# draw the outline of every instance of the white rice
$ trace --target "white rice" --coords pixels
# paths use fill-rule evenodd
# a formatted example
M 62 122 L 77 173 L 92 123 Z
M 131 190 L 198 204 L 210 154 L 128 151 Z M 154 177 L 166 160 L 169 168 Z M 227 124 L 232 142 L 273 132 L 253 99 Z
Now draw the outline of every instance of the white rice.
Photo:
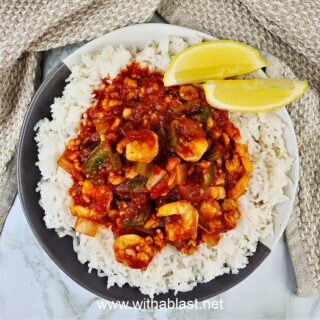
M 165 38 L 157 44 L 151 43 L 143 51 L 129 50 L 107 46 L 100 53 L 83 56 L 81 64 L 73 67 L 62 97 L 56 98 L 51 108 L 53 120 L 43 119 L 35 127 L 37 134 L 35 138 L 39 149 L 39 160 L 37 164 L 42 174 L 42 178 L 38 185 L 41 197 L 40 203 L 45 212 L 44 220 L 48 228 L 54 228 L 61 237 L 67 235 L 72 236 L 74 248 L 81 263 L 88 263 L 90 273 L 92 269 L 98 270 L 99 276 L 107 276 L 106 287 L 128 284 L 139 288 L 142 293 L 152 296 L 172 289 L 176 292 L 190 290 L 200 282 L 206 282 L 225 273 L 236 273 L 248 263 L 248 257 L 255 252 L 258 241 L 273 234 L 273 218 L 275 205 L 285 200 L 284 188 L 289 182 L 287 175 L 292 163 L 285 146 L 282 129 L 284 125 L 276 113 L 244 114 L 230 114 L 231 118 L 241 132 L 243 143 L 247 144 L 254 170 L 245 194 L 238 201 L 241 211 L 241 217 L 235 229 L 223 234 L 217 247 L 209 248 L 204 244 L 199 246 L 197 252 L 189 256 L 181 254 L 173 247 L 169 245 L 156 255 L 146 271 L 131 269 L 116 261 L 113 250 L 113 233 L 102 226 L 95 238 L 73 232 L 75 218 L 70 214 L 69 206 L 71 201 L 68 190 L 72 183 L 71 177 L 62 169 L 57 166 L 57 160 L 64 150 L 66 143 L 77 135 L 82 114 L 92 103 L 92 89 L 98 87 L 102 78 L 108 76 L 113 79 L 123 67 L 135 60 L 153 69 L 165 70 L 173 56 L 191 44 L 202 41 L 196 38 L 187 40 L 176 38 Z

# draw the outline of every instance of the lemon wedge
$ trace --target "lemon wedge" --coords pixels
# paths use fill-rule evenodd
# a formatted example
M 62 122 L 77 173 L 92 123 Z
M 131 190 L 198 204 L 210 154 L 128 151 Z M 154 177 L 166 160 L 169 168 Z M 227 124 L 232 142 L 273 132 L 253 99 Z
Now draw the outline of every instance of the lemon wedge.
M 307 88 L 307 81 L 281 79 L 277 80 L 271 79 L 255 79 L 251 80 L 216 80 L 208 81 L 203 85 L 208 103 L 216 108 L 236 112 L 250 112 L 254 113 L 264 111 L 271 111 L 285 106 L 303 95 Z
M 231 40 L 212 40 L 191 46 L 174 57 L 171 63 L 165 73 L 164 78 L 164 85 L 167 86 L 190 83 L 200 83 L 210 79 L 222 79 L 233 76 L 252 72 L 260 68 L 267 66 L 267 62 L 264 61 L 257 50 L 243 43 Z

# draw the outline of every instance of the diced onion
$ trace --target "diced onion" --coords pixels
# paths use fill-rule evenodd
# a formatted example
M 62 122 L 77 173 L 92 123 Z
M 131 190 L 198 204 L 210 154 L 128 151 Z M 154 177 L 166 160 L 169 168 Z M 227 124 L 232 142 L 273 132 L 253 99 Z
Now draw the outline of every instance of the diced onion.
M 78 217 L 75 223 L 75 225 L 74 227 L 77 232 L 93 237 L 96 235 L 99 224 L 91 220 L 86 219 L 79 217 Z
M 161 169 L 160 171 L 155 174 L 153 172 L 151 175 L 148 179 L 146 185 L 147 189 L 150 190 L 151 190 L 153 186 L 154 186 L 162 179 L 167 175 L 166 171 Z

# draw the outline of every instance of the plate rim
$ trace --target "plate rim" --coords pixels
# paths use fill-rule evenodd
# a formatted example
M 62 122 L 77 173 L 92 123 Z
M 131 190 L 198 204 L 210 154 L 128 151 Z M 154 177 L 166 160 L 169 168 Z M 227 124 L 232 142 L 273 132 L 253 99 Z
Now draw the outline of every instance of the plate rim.
M 150 33 L 156 34 L 160 27 L 165 32 L 171 32 L 176 35 L 181 34 L 182 37 L 188 34 L 194 36 L 196 35 L 207 40 L 216 39 L 213 36 L 200 31 L 177 25 L 160 23 L 144 23 L 128 26 L 114 30 L 97 38 L 90 41 L 82 46 L 65 58 L 62 62 L 65 63 L 70 70 L 75 65 L 79 63 L 82 55 L 91 52 L 96 52 L 106 46 L 106 42 L 115 41 L 117 37 L 128 30 L 139 33 L 147 31 Z M 296 195 L 299 178 L 299 155 L 296 137 L 293 125 L 289 114 L 285 108 L 282 108 L 276 111 L 277 114 L 286 125 L 287 132 L 285 140 L 286 146 L 291 145 L 292 153 L 290 156 L 293 158 L 292 168 L 289 172 L 292 184 L 291 187 L 291 195 L 288 199 L 286 214 L 282 217 L 281 221 L 277 226 L 277 234 L 268 237 L 260 241 L 271 249 L 273 249 L 280 239 L 287 225 L 292 212 Z M 125 47 L 133 47 L 131 45 L 121 44 Z M 156 40 L 160 40 L 162 38 L 155 36 Z M 291 135 L 291 140 L 289 143 L 288 136 Z M 275 209 L 278 210 L 279 204 L 278 204 Z M 280 219 L 277 215 L 274 219 Z M 277 214 L 281 214 L 278 211 Z
M 140 32 L 147 28 L 164 28 L 170 31 L 173 30 L 196 34 L 206 39 L 212 39 L 210 35 L 191 29 L 179 26 L 155 23 L 147 23 L 145 24 L 132 25 L 112 31 L 85 44 L 73 52 L 55 67 L 44 80 L 34 95 L 30 103 L 21 128 L 19 137 L 17 161 L 18 163 L 17 169 L 18 189 L 23 209 L 29 225 L 31 229 L 41 246 L 57 266 L 74 281 L 91 292 L 103 298 L 106 298 L 107 294 L 104 296 L 97 292 L 93 289 L 85 285 L 63 267 L 42 241 L 36 230 L 26 209 L 24 195 L 22 191 L 21 171 L 20 160 L 21 160 L 22 144 L 26 127 L 31 116 L 36 101 L 42 92 L 45 91 L 50 82 L 62 66 L 66 66 L 71 72 L 72 64 L 76 57 L 81 57 L 86 49 L 94 51 L 95 48 L 111 36 L 116 36 L 130 29 L 135 32 L 138 28 Z M 262 240 L 261 243 L 271 250 L 279 240 L 288 222 L 292 209 L 298 182 L 298 178 L 294 182 L 294 192 L 292 198 L 292 204 L 289 205 L 281 230 L 273 242 L 265 244 Z M 296 138 L 295 134 L 293 134 L 293 148 L 296 153 L 297 158 L 294 159 L 295 164 L 295 169 L 294 176 L 298 177 L 299 169 L 298 165 L 299 159 Z M 252 271 L 242 279 L 227 287 L 225 291 L 229 289 L 243 280 L 248 276 L 254 272 L 265 259 L 269 252 L 268 251 L 258 264 L 254 265 Z M 286 125 L 290 127 L 289 129 L 294 133 L 293 126 L 289 115 L 287 111 L 284 109 L 279 112 L 282 112 L 282 116 L 287 121 Z M 199 301 L 214 296 L 209 294 L 209 295 L 201 297 Z M 108 296 L 108 299 L 117 301 L 115 297 Z M 248 269 L 248 265 L 244 268 L 244 269 Z M 107 46 L 106 42 L 103 46 Z M 189 292 L 193 292 L 192 288 Z M 141 294 L 140 290 L 137 294 Z M 106 294 L 108 291 L 106 288 Z

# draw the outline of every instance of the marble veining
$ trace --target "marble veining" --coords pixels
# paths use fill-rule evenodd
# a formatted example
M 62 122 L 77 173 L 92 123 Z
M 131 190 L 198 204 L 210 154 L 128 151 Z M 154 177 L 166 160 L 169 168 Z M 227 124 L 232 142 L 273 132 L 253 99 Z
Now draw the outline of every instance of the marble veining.
M 119 308 L 115 310 L 108 309 L 100 310 L 97 303 L 100 299 L 81 287 L 63 273 L 51 260 L 42 249 L 33 235 L 23 214 L 18 196 L 11 210 L 0 239 L 0 319 L 133 319 L 137 320 L 166 319 L 176 320 L 199 319 L 285 319 L 320 319 L 320 297 L 304 298 L 299 298 L 294 294 L 295 286 L 295 279 L 284 239 L 282 238 L 273 251 L 262 265 L 248 278 L 238 285 L 218 297 L 210 300 L 223 300 L 223 310 L 200 309 L 196 310 L 141 310 L 130 308 L 125 310 Z M 43 64 L 43 77 L 45 77 L 58 61 L 60 61 L 84 43 L 77 44 L 55 49 L 45 53 Z
M 24 217 L 19 199 L 17 198 L 11 211 L 0 239 L 0 319 L 23 319 L 27 318 L 38 319 L 150 319 L 170 319 L 174 320 L 223 318 L 228 319 L 282 319 L 286 318 L 311 319 L 320 319 L 320 297 L 300 299 L 294 295 L 295 282 L 285 243 L 282 239 L 268 258 L 252 275 L 237 286 L 212 300 L 223 299 L 223 310 L 204 309 L 200 310 L 139 310 L 135 309 L 99 310 L 97 303 L 100 299 L 81 287 L 65 275 L 51 260 L 42 249 L 33 235 Z

